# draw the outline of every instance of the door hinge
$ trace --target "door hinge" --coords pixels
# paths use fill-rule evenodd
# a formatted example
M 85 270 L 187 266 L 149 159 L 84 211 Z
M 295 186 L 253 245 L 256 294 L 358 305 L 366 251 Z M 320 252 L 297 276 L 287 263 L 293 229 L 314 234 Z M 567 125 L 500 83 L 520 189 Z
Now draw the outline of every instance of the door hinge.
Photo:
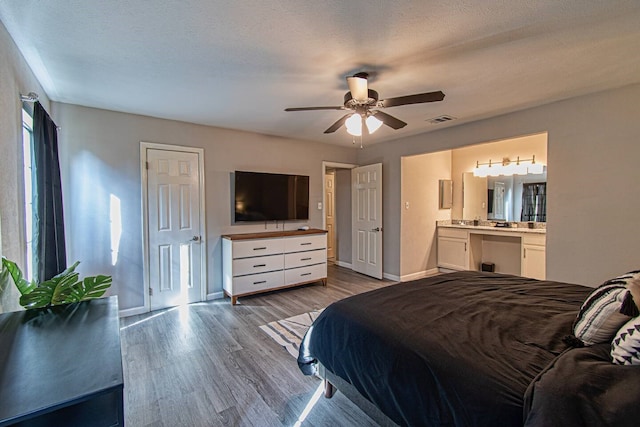
M 148 289 L 149 295 L 149 296 L 153 296 L 153 289 L 151 288 Z
M 145 161 L 145 167 L 148 171 L 150 167 L 150 165 L 148 161 L 147 161 Z

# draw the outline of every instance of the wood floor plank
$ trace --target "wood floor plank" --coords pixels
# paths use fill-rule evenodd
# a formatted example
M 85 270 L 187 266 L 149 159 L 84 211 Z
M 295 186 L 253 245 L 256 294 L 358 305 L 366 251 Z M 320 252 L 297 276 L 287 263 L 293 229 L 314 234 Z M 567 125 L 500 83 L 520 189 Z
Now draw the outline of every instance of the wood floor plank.
M 317 378 L 302 375 L 294 358 L 259 328 L 266 323 L 323 308 L 335 301 L 353 295 L 393 284 L 389 281 L 379 281 L 338 266 L 330 266 L 327 286 L 315 284 L 238 299 L 240 304 L 232 306 L 228 298 L 121 319 L 121 333 L 123 364 L 125 380 L 125 419 L 128 426 L 291 426 L 295 424 L 321 383 Z M 320 398 L 302 425 L 307 426 L 372 426 L 377 425 L 345 397 L 338 393 L 331 399 Z

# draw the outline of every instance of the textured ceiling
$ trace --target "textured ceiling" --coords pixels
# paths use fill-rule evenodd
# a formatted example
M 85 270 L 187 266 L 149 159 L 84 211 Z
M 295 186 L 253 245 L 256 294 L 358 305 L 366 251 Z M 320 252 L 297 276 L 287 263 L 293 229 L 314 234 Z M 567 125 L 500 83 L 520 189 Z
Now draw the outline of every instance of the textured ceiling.
M 215 126 L 344 145 L 353 141 L 343 128 L 328 136 L 322 132 L 344 114 L 339 111 L 283 112 L 286 107 L 341 105 L 347 88 L 345 77 L 361 70 L 372 73 L 369 86 L 385 98 L 438 90 L 446 93 L 444 102 L 388 108 L 384 111 L 409 123 L 398 131 L 385 127 L 369 137 L 368 143 L 391 140 L 596 91 L 640 82 L 640 1 L 561 0 L 446 0 L 442 1 L 302 0 L 247 1 L 207 0 L 47 0 L 1 0 L 0 18 L 52 100 L 75 104 Z M 447 113 L 459 120 L 434 126 L 425 120 Z

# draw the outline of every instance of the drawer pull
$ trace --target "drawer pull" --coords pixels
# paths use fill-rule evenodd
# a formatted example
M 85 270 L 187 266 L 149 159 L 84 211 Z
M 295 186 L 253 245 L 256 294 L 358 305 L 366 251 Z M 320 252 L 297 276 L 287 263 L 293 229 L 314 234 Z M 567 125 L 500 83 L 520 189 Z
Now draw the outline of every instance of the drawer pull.
M 308 258 L 301 258 L 301 261 L 307 261 L 313 259 L 310 257 L 306 257 Z
M 309 242 L 305 242 L 303 243 L 300 244 L 304 246 L 306 245 L 310 245 L 313 243 Z
M 252 267 L 256 268 L 261 267 L 266 267 L 266 264 L 257 264 Z
M 262 280 L 264 281 L 258 281 L 252 283 L 255 285 L 262 284 L 266 283 L 266 280 Z
M 255 251 L 260 250 L 265 250 L 268 248 L 266 247 L 257 247 L 252 249 Z
M 303 277 L 301 276 L 307 276 L 313 274 L 311 273 L 304 273 L 299 276 Z

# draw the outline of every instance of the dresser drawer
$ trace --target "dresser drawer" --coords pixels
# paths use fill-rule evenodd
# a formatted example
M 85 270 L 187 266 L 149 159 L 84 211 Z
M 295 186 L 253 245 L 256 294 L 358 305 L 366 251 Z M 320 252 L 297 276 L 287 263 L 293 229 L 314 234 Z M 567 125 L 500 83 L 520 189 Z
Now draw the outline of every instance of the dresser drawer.
M 237 277 L 233 277 L 232 295 L 241 295 L 266 290 L 272 288 L 277 288 L 282 286 L 284 275 L 283 270 L 259 274 Z
M 327 270 L 326 259 L 325 262 L 321 264 L 312 265 L 310 266 L 284 270 L 285 285 L 289 285 L 299 283 L 320 280 L 327 276 Z
M 246 275 L 271 271 L 281 270 L 284 268 L 283 255 L 279 254 L 280 255 L 275 255 L 256 257 L 235 259 L 232 261 L 233 275 L 234 277 Z
M 283 239 L 260 239 L 256 240 L 237 241 L 233 242 L 233 259 L 276 254 L 282 254 L 284 251 L 284 244 Z
M 290 237 L 283 239 L 285 246 L 284 251 L 288 253 L 292 252 L 313 250 L 318 249 L 326 249 L 326 237 L 325 233 L 320 235 L 309 235 L 294 237 Z
M 313 264 L 324 263 L 327 257 L 325 249 L 318 249 L 320 250 L 302 252 L 290 253 L 285 254 L 284 259 L 284 265 L 286 269 L 305 266 Z

